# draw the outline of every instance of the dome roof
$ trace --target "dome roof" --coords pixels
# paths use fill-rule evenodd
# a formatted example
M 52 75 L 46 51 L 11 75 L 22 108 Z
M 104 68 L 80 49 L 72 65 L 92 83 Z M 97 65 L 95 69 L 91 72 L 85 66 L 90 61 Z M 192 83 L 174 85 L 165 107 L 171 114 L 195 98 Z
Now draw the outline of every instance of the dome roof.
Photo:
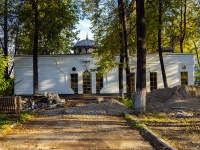
M 74 48 L 81 47 L 86 48 L 84 47 L 89 48 L 95 47 L 94 46 L 94 41 L 93 40 L 85 39 L 87 40 L 82 40 L 78 42 L 74 45 Z

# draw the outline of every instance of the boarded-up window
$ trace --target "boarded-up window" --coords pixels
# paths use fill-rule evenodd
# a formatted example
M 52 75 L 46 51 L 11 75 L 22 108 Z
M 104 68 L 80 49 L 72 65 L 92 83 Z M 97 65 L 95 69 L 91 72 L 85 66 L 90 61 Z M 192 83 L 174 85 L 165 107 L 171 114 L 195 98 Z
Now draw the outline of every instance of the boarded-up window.
M 78 74 L 71 74 L 71 88 L 73 89 L 74 93 L 74 94 L 78 94 Z
M 150 72 L 150 89 L 151 91 L 155 89 L 157 89 L 157 72 Z
M 188 85 L 188 72 L 181 72 L 181 85 Z

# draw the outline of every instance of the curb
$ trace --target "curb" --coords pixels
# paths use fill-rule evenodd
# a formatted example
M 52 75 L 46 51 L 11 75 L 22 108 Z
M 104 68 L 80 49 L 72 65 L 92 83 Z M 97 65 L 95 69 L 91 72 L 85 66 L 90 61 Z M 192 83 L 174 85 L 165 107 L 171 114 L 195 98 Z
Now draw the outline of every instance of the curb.
M 127 114 L 125 116 L 125 120 L 126 118 L 127 122 L 129 122 L 132 127 L 136 127 L 141 133 L 143 137 L 144 136 L 154 147 L 164 150 L 178 150 L 178 149 L 174 147 L 168 142 L 161 138 L 156 134 L 145 126 L 138 121 L 132 118 L 131 115 Z

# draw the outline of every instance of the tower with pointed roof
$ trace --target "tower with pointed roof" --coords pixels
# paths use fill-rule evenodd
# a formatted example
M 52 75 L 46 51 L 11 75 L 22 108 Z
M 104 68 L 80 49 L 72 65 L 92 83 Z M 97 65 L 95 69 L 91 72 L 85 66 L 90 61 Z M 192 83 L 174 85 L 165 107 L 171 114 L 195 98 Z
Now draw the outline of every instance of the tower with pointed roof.
M 87 39 L 79 41 L 74 45 L 72 49 L 74 54 L 91 54 L 95 47 L 94 45 L 94 41 L 89 39 L 88 40 L 88 35 L 87 33 L 86 38 Z

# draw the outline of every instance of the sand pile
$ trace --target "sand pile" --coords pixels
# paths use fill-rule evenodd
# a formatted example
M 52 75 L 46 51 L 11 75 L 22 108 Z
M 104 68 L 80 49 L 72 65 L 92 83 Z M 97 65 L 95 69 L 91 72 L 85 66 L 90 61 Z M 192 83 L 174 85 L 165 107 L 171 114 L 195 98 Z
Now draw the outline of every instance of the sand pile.
M 169 112 L 173 110 L 174 109 L 179 108 L 192 111 L 200 111 L 200 88 L 190 85 L 180 85 L 172 88 L 160 89 L 154 90 L 151 92 L 147 94 L 147 110 L 151 112 Z

